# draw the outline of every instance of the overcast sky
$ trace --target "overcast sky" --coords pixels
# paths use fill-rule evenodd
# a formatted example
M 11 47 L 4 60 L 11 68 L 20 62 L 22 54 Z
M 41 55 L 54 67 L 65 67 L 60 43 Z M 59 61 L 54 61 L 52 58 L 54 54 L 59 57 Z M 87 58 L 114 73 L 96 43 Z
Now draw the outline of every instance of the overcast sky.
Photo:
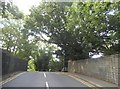
M 18 6 L 18 7 L 20 10 L 21 11 L 25 14 L 29 14 L 29 10 L 31 7 L 31 6 L 35 5 L 39 5 L 39 3 L 43 0 L 13 0 L 13 3 Z

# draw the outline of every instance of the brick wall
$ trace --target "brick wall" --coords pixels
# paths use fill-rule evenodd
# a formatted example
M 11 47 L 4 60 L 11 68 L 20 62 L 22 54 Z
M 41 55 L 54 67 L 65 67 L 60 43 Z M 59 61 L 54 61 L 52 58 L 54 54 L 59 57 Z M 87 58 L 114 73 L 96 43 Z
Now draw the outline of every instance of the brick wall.
M 118 78 L 119 80 L 118 75 L 118 69 L 120 70 L 120 67 L 118 68 L 118 59 L 120 59 L 120 57 L 117 53 L 116 55 L 113 55 L 100 58 L 94 59 L 89 59 L 74 61 L 69 61 L 68 64 L 68 71 L 71 72 L 78 73 L 93 77 L 98 78 L 102 80 L 103 80 L 113 83 L 118 84 Z

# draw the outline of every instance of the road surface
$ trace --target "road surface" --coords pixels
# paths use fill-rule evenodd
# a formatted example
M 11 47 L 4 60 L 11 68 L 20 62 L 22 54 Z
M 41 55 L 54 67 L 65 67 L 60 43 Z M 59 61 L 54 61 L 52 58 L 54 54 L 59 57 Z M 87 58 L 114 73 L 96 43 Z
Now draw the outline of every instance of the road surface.
M 79 81 L 73 78 L 68 76 L 61 73 L 51 72 L 26 72 L 24 73 L 12 80 L 4 84 L 3 83 L 3 87 L 2 85 L 3 89 L 17 89 L 17 88 L 13 88 L 15 87 L 20 87 L 22 88 L 18 88 L 21 89 L 23 89 L 22 87 L 30 87 L 27 89 L 31 89 L 31 87 L 35 87 L 32 89 L 35 89 L 36 86 L 38 89 L 40 89 L 41 86 L 41 88 L 50 89 L 56 87 L 54 88 L 61 87 L 62 89 L 64 89 L 62 88 L 67 89 L 67 87 L 69 87 L 68 89 L 70 89 L 70 87 L 75 87 L 73 88 L 77 87 L 75 88 L 80 87 L 89 87 L 83 84 Z M 12 88 L 10 88 L 11 86 Z

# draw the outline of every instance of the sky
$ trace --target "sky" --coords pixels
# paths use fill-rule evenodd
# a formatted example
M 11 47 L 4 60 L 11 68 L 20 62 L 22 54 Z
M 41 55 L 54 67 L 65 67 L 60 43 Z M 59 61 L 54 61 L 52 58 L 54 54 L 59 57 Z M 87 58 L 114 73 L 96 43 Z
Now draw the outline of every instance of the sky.
M 31 6 L 35 5 L 39 5 L 40 2 L 42 2 L 42 0 L 12 0 L 15 5 L 17 5 L 21 12 L 22 11 L 25 15 L 26 13 L 26 15 L 30 13 L 29 10 L 31 7 Z

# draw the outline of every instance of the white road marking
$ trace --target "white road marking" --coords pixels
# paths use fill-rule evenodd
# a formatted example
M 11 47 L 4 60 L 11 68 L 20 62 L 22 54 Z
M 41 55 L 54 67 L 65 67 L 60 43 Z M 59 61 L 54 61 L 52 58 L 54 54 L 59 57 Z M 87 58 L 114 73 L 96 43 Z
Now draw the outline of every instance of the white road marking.
M 47 77 L 45 73 L 43 73 L 45 78 Z
M 70 75 L 67 75 L 74 79 L 88 86 L 89 87 L 96 87 L 82 80 Z
M 13 77 L 11 77 L 1 83 L 0 82 L 0 86 L 1 86 L 10 81 L 16 78 L 26 72 L 21 72 L 23 73 L 18 74 Z
M 63 74 L 64 74 L 75 79 L 76 80 L 88 86 L 89 87 L 94 87 L 92 88 L 96 87 L 102 87 L 102 86 L 92 83 L 91 85 L 91 83 L 78 78 L 68 74 L 62 73 Z M 96 88 L 96 89 L 97 89 L 98 88 Z
M 45 84 L 47 88 L 48 89 L 49 89 L 49 86 L 47 81 Z
M 97 84 L 91 81 L 88 82 L 97 87 L 104 87 L 102 86 Z M 76 75 L 74 75 L 77 77 L 80 77 Z M 87 81 L 86 80 L 86 82 L 87 82 Z

